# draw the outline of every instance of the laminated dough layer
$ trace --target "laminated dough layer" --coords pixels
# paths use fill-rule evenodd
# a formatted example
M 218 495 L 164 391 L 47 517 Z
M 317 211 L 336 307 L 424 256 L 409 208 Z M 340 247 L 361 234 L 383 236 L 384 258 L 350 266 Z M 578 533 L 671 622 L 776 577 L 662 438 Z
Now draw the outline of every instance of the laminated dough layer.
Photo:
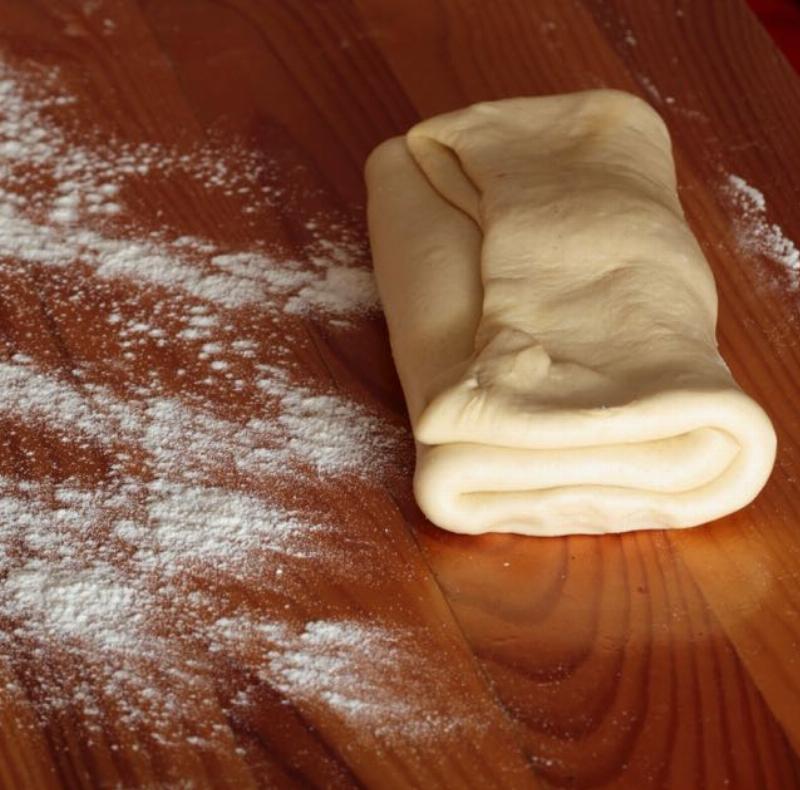
M 601 90 L 556 96 L 512 99 L 481 104 L 430 119 L 379 146 L 367 160 L 368 220 L 378 287 L 417 445 L 415 492 L 420 507 L 435 524 L 460 533 L 515 532 L 537 536 L 695 526 L 740 509 L 761 490 L 775 461 L 775 433 L 763 410 L 739 389 L 718 352 L 715 336 L 717 300 L 713 276 L 684 218 L 678 196 L 669 135 L 659 115 L 640 99 L 622 92 Z

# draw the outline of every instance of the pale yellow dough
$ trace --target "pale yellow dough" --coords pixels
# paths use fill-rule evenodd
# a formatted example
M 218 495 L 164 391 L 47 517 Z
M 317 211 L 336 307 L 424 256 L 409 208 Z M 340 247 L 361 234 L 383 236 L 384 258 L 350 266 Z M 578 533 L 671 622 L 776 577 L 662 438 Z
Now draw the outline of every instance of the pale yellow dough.
M 511 532 L 545 536 L 699 525 L 749 504 L 763 486 L 774 462 L 776 440 L 772 425 L 762 409 L 738 388 L 718 352 L 715 337 L 717 299 L 713 276 L 684 218 L 678 197 L 669 135 L 659 115 L 639 98 L 618 91 L 598 90 L 565 95 L 496 101 L 432 118 L 376 148 L 366 166 L 369 226 L 378 286 L 417 444 L 415 491 L 420 507 L 435 524 L 460 533 Z

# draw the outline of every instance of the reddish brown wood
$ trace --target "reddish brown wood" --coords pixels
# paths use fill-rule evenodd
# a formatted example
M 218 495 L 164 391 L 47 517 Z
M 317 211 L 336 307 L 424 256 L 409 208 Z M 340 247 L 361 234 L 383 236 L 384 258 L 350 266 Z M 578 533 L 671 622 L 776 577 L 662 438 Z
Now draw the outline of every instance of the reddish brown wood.
M 798 296 L 770 263 L 742 254 L 721 185 L 727 172 L 740 174 L 766 194 L 770 220 L 799 241 L 800 82 L 740 1 L 704 3 L 675 0 L 402 0 L 140 0 L 1 0 L 0 55 L 14 61 L 60 66 L 64 88 L 78 97 L 73 134 L 112 133 L 132 142 L 159 141 L 186 151 L 205 140 L 242 138 L 271 159 L 287 194 L 253 224 L 242 219 L 246 198 L 205 191 L 186 177 L 140 183 L 126 199 L 142 226 L 201 236 L 232 249 L 264 241 L 302 256 L 309 217 L 338 215 L 363 238 L 363 160 L 374 145 L 425 116 L 483 99 L 610 86 L 639 92 L 663 114 L 673 135 L 684 206 L 718 279 L 721 349 L 741 384 L 767 407 L 780 433 L 780 458 L 766 491 L 752 507 L 718 523 L 684 533 L 539 540 L 507 536 L 471 538 L 446 534 L 425 523 L 413 502 L 408 468 L 383 482 L 324 482 L 302 492 L 352 539 L 359 572 L 343 580 L 287 565 L 304 583 L 288 597 L 257 579 L 212 587 L 229 604 L 266 618 L 280 608 L 289 623 L 340 617 L 418 630 L 423 668 L 447 668 L 446 683 L 386 676 L 385 683 L 423 690 L 431 705 L 445 710 L 455 695 L 475 714 L 454 738 L 356 731 L 323 705 L 284 697 L 257 676 L 265 661 L 262 643 L 247 635 L 212 657 L 200 638 L 180 645 L 186 656 L 210 660 L 197 678 L 203 701 L 174 724 L 189 737 L 218 732 L 214 749 L 199 748 L 189 739 L 160 744 L 146 723 L 134 732 L 118 726 L 120 700 L 107 695 L 101 732 L 70 712 L 42 717 L 35 698 L 34 660 L 1 664 L 0 783 L 3 787 L 273 786 L 286 787 L 800 787 L 800 539 L 797 482 L 800 471 Z M 76 289 L 87 286 L 98 299 L 112 291 L 144 313 L 155 308 L 156 296 L 121 284 L 93 285 L 71 270 L 59 279 L 2 272 L 0 327 L 5 356 L 21 350 L 54 375 L 77 363 L 95 362 L 97 381 L 121 395 L 155 369 L 169 393 L 188 396 L 172 370 L 188 361 L 179 350 L 149 348 L 141 367 L 126 364 L 119 342 L 105 331 L 98 304 L 68 301 Z M 304 381 L 326 382 L 402 427 L 404 410 L 381 321 L 372 318 L 345 328 L 297 317 L 249 316 L 254 332 L 267 339 L 288 335 Z M 4 475 L 29 480 L 80 479 L 90 486 L 106 480 L 111 462 L 103 450 L 3 415 L 0 466 Z M 243 421 L 259 415 L 248 401 L 210 392 L 217 411 Z M 261 493 L 264 484 L 219 468 L 208 482 Z M 255 686 L 258 704 L 238 716 L 226 713 L 238 691 Z M 182 595 L 213 584 L 201 575 L 181 580 Z M 275 362 L 266 341 L 257 362 Z M 55 663 L 52 672 L 69 677 L 70 666 Z M 205 393 L 200 370 L 190 384 Z

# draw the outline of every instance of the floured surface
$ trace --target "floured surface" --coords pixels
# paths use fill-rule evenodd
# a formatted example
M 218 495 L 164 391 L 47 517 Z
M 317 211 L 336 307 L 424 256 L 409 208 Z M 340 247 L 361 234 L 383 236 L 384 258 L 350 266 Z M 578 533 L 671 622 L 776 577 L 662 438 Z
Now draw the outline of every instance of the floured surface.
M 742 2 L 659 4 L 601 0 L 476 3 L 351 3 L 62 1 L 40 3 L 0 0 L 0 48 L 32 85 L 58 74 L 44 92 L 69 98 L 52 116 L 71 146 L 92 151 L 153 148 L 149 172 L 125 180 L 108 200 L 121 210 L 79 222 L 103 239 L 146 241 L 199 262 L 198 275 L 244 274 L 253 251 L 312 272 L 348 240 L 356 273 L 369 269 L 364 253 L 362 165 L 373 145 L 427 117 L 488 98 L 613 87 L 636 91 L 640 73 L 656 85 L 675 143 L 683 205 L 718 280 L 723 354 L 740 382 L 775 414 L 782 447 L 773 480 L 754 506 L 705 529 L 592 538 L 534 539 L 512 536 L 463 537 L 430 527 L 412 503 L 408 468 L 399 487 L 329 473 L 273 485 L 274 456 L 253 442 L 272 423 L 285 435 L 322 397 L 357 403 L 370 424 L 402 425 L 404 408 L 379 314 L 319 311 L 299 315 L 285 306 L 303 288 L 294 268 L 272 268 L 270 286 L 288 289 L 266 313 L 256 303 L 228 308 L 162 285 L 129 282 L 118 257 L 114 276 L 98 276 L 97 252 L 86 264 L 2 266 L 0 323 L 24 419 L 5 417 L 0 429 L 6 498 L 34 511 L 26 529 L 33 540 L 66 491 L 63 523 L 83 570 L 53 573 L 54 587 L 45 592 L 32 552 L 3 544 L 21 571 L 7 593 L 26 607 L 64 585 L 74 603 L 29 621 L 29 635 L 0 651 L 0 769 L 12 787 L 403 787 L 508 787 L 551 786 L 794 788 L 800 700 L 796 674 L 798 535 L 796 417 L 798 300 L 778 264 L 740 253 L 732 227 L 738 215 L 723 196 L 726 174 L 734 172 L 764 194 L 768 221 L 797 243 L 798 77 L 788 73 Z M 104 604 L 80 590 L 104 589 L 127 614 L 135 600 L 150 616 L 133 627 L 94 608 L 96 646 L 71 647 L 61 616 L 78 601 Z M 49 219 L 56 187 L 26 182 L 20 162 L 12 192 L 45 189 L 41 204 L 24 208 L 29 222 L 72 232 Z M 226 560 L 196 561 L 209 547 L 186 518 L 214 507 L 206 526 Z M 320 455 L 293 439 L 312 465 L 328 468 L 339 439 L 334 429 Z M 75 405 L 75 391 L 93 399 L 62 426 L 53 402 Z M 309 558 L 308 524 L 322 535 L 325 563 Z M 159 173 L 165 155 L 207 163 Z M 287 400 L 270 371 L 289 367 L 293 393 Z M 140 653 L 100 650 L 125 640 Z M 380 438 L 365 457 L 387 459 Z M 256 532 L 270 557 L 251 549 Z M 373 728 L 376 709 L 392 715 Z M 117 492 L 113 479 L 140 487 Z M 406 705 L 420 715 L 409 728 Z
M 134 145 L 104 137 L 84 146 L 68 132 L 78 102 L 59 88 L 59 72 L 0 66 L 0 291 L 7 314 L 24 313 L 23 334 L 7 339 L 0 367 L 0 407 L 6 440 L 0 502 L 0 651 L 19 675 L 6 691 L 27 690 L 42 726 L 76 713 L 115 747 L 143 733 L 162 747 L 230 751 L 230 729 L 220 715 L 241 718 L 257 714 L 262 687 L 348 727 L 408 743 L 485 729 L 477 707 L 460 701 L 454 678 L 414 674 L 425 654 L 426 631 L 374 615 L 367 621 L 338 617 L 326 603 L 325 588 L 355 586 L 374 593 L 404 582 L 408 567 L 380 557 L 380 538 L 353 532 L 340 510 L 354 507 L 361 493 L 402 484 L 411 444 L 399 419 L 342 394 L 324 369 L 311 378 L 297 362 L 311 349 L 305 318 L 347 334 L 374 315 L 376 296 L 360 230 L 335 216 L 309 216 L 306 245 L 291 252 L 277 245 L 240 247 L 189 235 L 129 207 L 141 185 L 170 187 L 179 182 L 240 199 L 257 232 L 259 216 L 280 206 L 283 172 L 244 145 L 173 150 L 155 143 Z M 226 665 L 238 659 L 255 676 L 250 691 L 237 688 Z M 431 684 L 455 684 L 452 704 L 444 709 L 429 704 Z M 30 304 L 38 295 L 57 312 L 43 314 Z M 35 441 L 43 433 L 52 458 Z
M 778 224 L 769 220 L 767 202 L 763 193 L 740 176 L 728 173 L 723 190 L 726 199 L 733 207 L 733 223 L 737 241 L 743 253 L 749 256 L 758 256 L 780 266 L 780 270 L 772 275 L 780 287 L 784 287 L 787 280 L 789 289 L 796 291 L 800 286 L 800 252 L 795 241 L 790 238 Z

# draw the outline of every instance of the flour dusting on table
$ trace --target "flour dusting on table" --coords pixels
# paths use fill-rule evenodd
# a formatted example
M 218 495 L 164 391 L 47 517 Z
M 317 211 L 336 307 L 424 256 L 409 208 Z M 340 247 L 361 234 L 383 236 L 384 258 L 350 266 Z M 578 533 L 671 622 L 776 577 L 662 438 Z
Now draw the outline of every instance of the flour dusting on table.
M 303 700 L 313 710 L 321 709 L 359 731 L 369 731 L 390 737 L 400 734 L 418 739 L 435 737 L 455 732 L 474 716 L 468 696 L 461 692 L 445 661 L 434 667 L 420 660 L 431 648 L 430 635 L 420 628 L 390 627 L 348 619 L 311 620 L 301 629 L 293 629 L 285 625 L 253 623 L 247 616 L 222 617 L 208 630 L 214 651 L 233 650 L 244 634 L 257 635 L 249 644 L 257 646 L 258 676 L 290 698 Z M 417 688 L 432 698 L 443 689 L 451 690 L 445 709 L 439 710 L 423 709 L 416 698 L 407 694 L 408 687 Z
M 763 193 L 740 176 L 730 173 L 726 178 L 725 192 L 737 212 L 735 223 L 737 238 L 743 250 L 748 253 L 762 256 L 781 265 L 789 276 L 791 288 L 800 287 L 800 250 L 792 239 L 787 236 L 779 225 L 769 221 L 767 201 Z
M 306 252 L 308 264 L 262 249 L 222 249 L 207 240 L 152 231 L 135 236 L 121 231 L 125 223 L 124 200 L 140 178 L 151 177 L 167 183 L 175 175 L 190 179 L 200 188 L 227 196 L 242 195 L 252 201 L 244 208 L 254 215 L 270 203 L 275 189 L 266 183 L 270 166 L 243 148 L 200 147 L 187 155 L 155 143 L 133 144 L 101 138 L 79 145 L 53 120 L 56 110 L 74 105 L 74 97 L 59 92 L 57 74 L 46 73 L 34 84 L 0 62 L 0 173 L 0 257 L 55 266 L 69 266 L 78 260 L 104 279 L 127 279 L 172 289 L 214 304 L 231 308 L 250 303 L 305 315 L 320 310 L 330 313 L 351 313 L 375 308 L 376 293 L 370 272 L 356 263 L 365 259 L 366 247 L 349 234 L 337 240 L 317 239 Z M 119 222 L 99 229 L 91 220 L 117 217 Z
M 103 132 L 75 139 L 70 123 L 81 103 L 62 88 L 59 73 L 29 63 L 23 68 L 0 63 L 0 295 L 11 326 L 29 329 L 6 335 L 0 353 L 0 418 L 3 422 L 0 487 L 0 654 L 7 660 L 6 691 L 26 698 L 45 725 L 74 711 L 107 740 L 110 709 L 114 732 L 202 748 L 230 742 L 230 718 L 245 715 L 262 682 L 304 709 L 386 737 L 428 738 L 479 725 L 448 672 L 423 665 L 421 647 L 431 635 L 374 618 L 367 623 L 320 612 L 308 580 L 324 587 L 391 585 L 384 548 L 348 533 L 346 506 L 358 512 L 361 492 L 406 474 L 411 441 L 398 419 L 342 394 L 322 365 L 316 378 L 307 371 L 315 352 L 305 317 L 342 332 L 357 330 L 377 304 L 363 233 L 338 217 L 307 217 L 303 242 L 283 247 L 225 241 L 224 224 L 214 240 L 187 231 L 168 198 L 159 206 L 142 206 L 139 189 L 191 191 L 193 207 L 210 215 L 223 204 L 251 219 L 254 234 L 283 198 L 286 175 L 244 143 L 176 149 L 154 142 L 130 143 Z M 232 656 L 256 681 L 246 689 L 224 685 Z M 453 691 L 449 710 L 431 710 L 431 684 Z

